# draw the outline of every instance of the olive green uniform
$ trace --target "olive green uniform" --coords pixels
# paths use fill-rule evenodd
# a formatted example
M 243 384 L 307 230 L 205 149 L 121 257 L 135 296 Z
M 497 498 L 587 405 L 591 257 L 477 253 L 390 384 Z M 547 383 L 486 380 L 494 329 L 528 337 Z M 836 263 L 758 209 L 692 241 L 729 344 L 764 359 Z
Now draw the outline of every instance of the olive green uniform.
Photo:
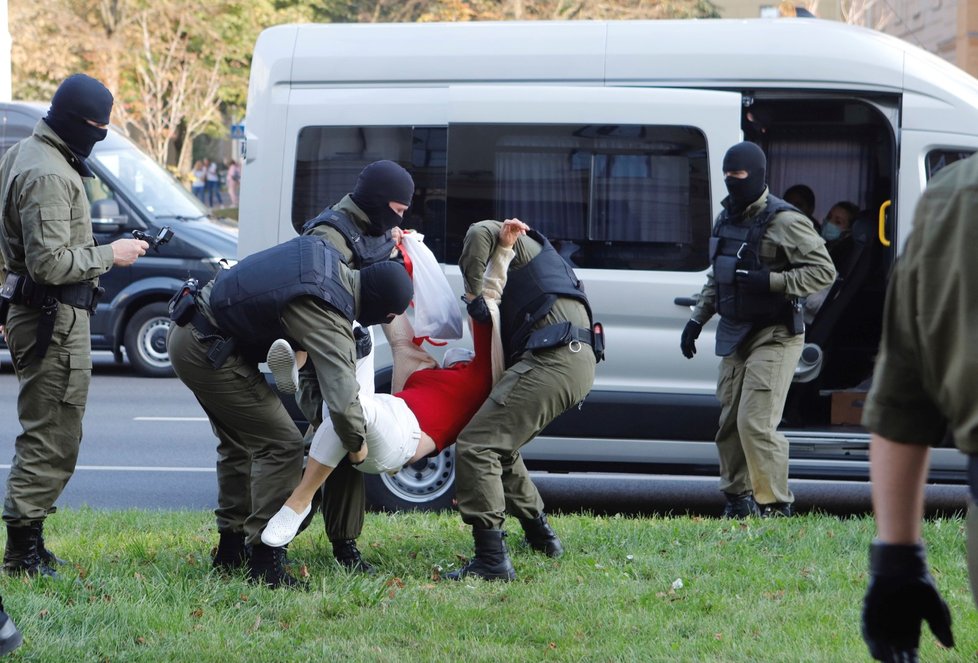
M 754 328 L 732 354 L 722 358 L 716 392 L 722 409 L 716 438 L 720 465 L 720 487 L 725 493 L 736 495 L 752 492 L 758 504 L 793 503 L 794 497 L 788 486 L 788 441 L 777 429 L 781 419 L 789 387 L 804 344 L 804 334 L 793 335 L 784 323 Z M 760 259 L 770 270 L 770 289 L 784 294 L 786 298 L 801 298 L 822 290 L 834 281 L 836 272 L 823 240 L 817 233 L 808 218 L 798 212 L 784 211 L 775 215 L 769 222 L 760 242 Z M 693 320 L 703 326 L 716 312 L 716 288 L 712 268 L 692 315 Z M 750 223 L 766 208 L 767 190 L 764 194 L 746 209 L 744 223 Z
M 862 422 L 869 430 L 897 443 L 938 446 L 949 429 L 959 450 L 972 457 L 978 453 L 978 299 L 978 265 L 973 252 L 978 243 L 978 228 L 973 213 L 978 201 L 978 156 L 945 167 L 929 184 L 915 210 L 913 230 L 890 278 L 884 311 L 883 332 L 872 385 L 864 409 Z M 978 513 L 971 501 L 967 519 L 968 558 L 973 595 L 978 597 Z
M 168 350 L 178 377 L 192 390 L 206 412 L 219 439 L 217 467 L 218 494 L 217 525 L 220 532 L 244 532 L 247 544 L 259 543 L 261 531 L 299 483 L 305 444 L 277 394 L 268 386 L 256 363 L 246 361 L 233 353 L 220 368 L 214 368 L 206 357 L 210 344 L 192 323 L 183 327 L 172 327 L 168 341 Z M 349 451 L 358 451 L 365 439 L 364 420 L 358 397 L 358 386 L 355 375 L 355 346 L 350 322 L 339 313 L 311 297 L 302 296 L 285 305 L 281 320 L 289 336 L 308 352 L 324 390 L 323 395 L 336 431 Z M 208 305 L 212 284 L 207 284 L 198 296 L 198 311 L 216 326 Z M 344 270 L 345 281 L 358 300 L 358 279 L 353 271 Z
M 18 414 L 23 431 L 15 440 L 15 454 L 8 478 L 3 518 L 8 525 L 23 526 L 44 520 L 74 472 L 82 436 L 82 423 L 91 376 L 90 312 L 62 304 L 58 306 L 51 342 L 42 360 L 34 355 L 40 310 L 16 304 L 10 306 L 6 324 L 7 341 L 19 383 Z M 0 190 L 5 202 L 0 231 L 0 252 L 5 271 L 29 275 L 36 283 L 52 286 L 87 283 L 97 287 L 98 277 L 114 265 L 111 246 L 96 246 L 92 235 L 89 204 L 74 154 L 43 120 L 37 124 L 32 135 L 11 148 L 0 162 Z
M 568 345 L 523 354 L 518 361 L 507 369 L 491 391 L 490 396 L 458 436 L 456 447 L 456 489 L 459 510 L 464 522 L 479 529 L 501 529 L 507 512 L 521 519 L 534 519 L 543 513 L 543 502 L 528 473 L 519 451 L 559 415 L 585 398 L 594 381 L 595 357 L 591 348 L 585 345 L 575 352 Z M 471 226 L 466 234 L 459 263 L 468 294 L 481 295 L 486 264 L 495 250 L 501 223 L 497 221 L 482 221 Z M 585 305 L 571 298 L 559 298 L 550 312 L 537 324 L 536 329 L 565 320 L 580 328 L 589 329 L 591 325 Z M 541 252 L 541 246 L 534 240 L 522 235 L 514 246 L 515 256 L 509 267 L 510 272 L 520 269 Z
M 345 457 L 327 478 L 322 491 L 323 498 L 322 509 L 327 535 L 331 541 L 352 540 L 359 538 L 363 528 L 366 505 L 364 475 L 353 467 Z M 296 401 L 310 425 L 309 437 L 322 422 L 323 397 L 315 369 L 307 362 L 300 371 Z M 345 263 L 350 266 L 354 254 L 343 235 L 333 227 L 326 225 L 318 225 L 305 234 L 324 238 L 339 251 Z M 363 212 L 348 195 L 330 209 L 345 213 L 361 230 L 366 231 L 369 221 Z

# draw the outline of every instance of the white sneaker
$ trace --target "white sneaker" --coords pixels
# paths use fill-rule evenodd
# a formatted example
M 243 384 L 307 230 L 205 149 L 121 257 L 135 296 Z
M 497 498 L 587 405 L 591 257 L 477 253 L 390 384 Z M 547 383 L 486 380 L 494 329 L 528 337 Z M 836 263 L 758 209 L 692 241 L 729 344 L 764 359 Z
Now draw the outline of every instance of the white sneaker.
M 261 541 L 266 545 L 272 547 L 281 547 L 287 545 L 296 535 L 301 524 L 311 509 L 311 502 L 302 513 L 297 513 L 289 507 L 284 505 L 269 521 L 261 535 Z
M 298 386 L 298 370 L 295 353 L 287 341 L 278 338 L 272 344 L 268 352 L 266 360 L 274 379 L 277 388 L 281 393 L 292 394 L 296 393 Z

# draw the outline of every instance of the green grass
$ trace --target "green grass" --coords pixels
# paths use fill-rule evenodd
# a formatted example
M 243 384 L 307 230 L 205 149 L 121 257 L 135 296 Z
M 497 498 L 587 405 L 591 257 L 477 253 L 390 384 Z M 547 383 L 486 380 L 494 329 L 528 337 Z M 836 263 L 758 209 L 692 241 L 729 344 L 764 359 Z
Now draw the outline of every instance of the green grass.
M 249 585 L 242 576 L 223 578 L 210 571 L 210 551 L 217 539 L 211 514 L 199 512 L 111 512 L 62 510 L 47 521 L 45 532 L 50 549 L 70 561 L 59 580 L 0 578 L 0 590 L 26 641 L 11 660 L 54 661 L 406 661 L 869 661 L 858 631 L 872 520 L 811 515 L 781 520 L 737 522 L 687 517 L 628 518 L 570 515 L 551 517 L 568 553 L 552 561 L 521 546 L 518 524 L 511 524 L 510 548 L 519 579 L 512 583 L 439 581 L 437 568 L 447 573 L 471 552 L 471 536 L 456 514 L 369 514 L 360 547 L 381 572 L 373 578 L 350 574 L 335 567 L 319 520 L 293 543 L 289 554 L 295 566 L 306 565 L 312 591 L 270 590 Z M 939 650 L 927 631 L 920 654 L 923 661 L 972 661 L 978 651 L 978 618 L 968 591 L 962 519 L 930 520 L 925 527 L 932 570 L 955 616 L 956 650 Z

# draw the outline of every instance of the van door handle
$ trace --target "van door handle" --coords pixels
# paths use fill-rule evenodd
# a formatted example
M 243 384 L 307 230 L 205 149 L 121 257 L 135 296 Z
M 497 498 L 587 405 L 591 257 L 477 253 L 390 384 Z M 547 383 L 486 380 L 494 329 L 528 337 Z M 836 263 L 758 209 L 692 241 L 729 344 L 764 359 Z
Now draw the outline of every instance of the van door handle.
M 678 306 L 691 307 L 697 305 L 698 301 L 698 295 L 695 295 L 691 297 L 676 297 L 674 300 L 674 304 Z

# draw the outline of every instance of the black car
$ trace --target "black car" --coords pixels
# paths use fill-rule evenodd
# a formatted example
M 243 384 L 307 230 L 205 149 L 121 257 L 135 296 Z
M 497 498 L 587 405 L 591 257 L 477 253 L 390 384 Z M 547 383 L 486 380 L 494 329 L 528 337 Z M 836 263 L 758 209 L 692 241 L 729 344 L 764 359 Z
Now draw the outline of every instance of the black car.
M 167 314 L 167 301 L 188 277 L 195 277 L 202 283 L 209 281 L 222 267 L 234 263 L 237 255 L 237 229 L 214 219 L 206 207 L 152 159 L 114 128 L 110 128 L 107 138 L 96 145 L 88 161 L 96 177 L 84 181 L 92 209 L 93 234 L 100 245 L 131 235 L 134 229 L 155 237 L 164 226 L 171 226 L 173 238 L 155 250 L 151 250 L 130 267 L 115 267 L 101 277 L 100 282 L 106 291 L 91 322 L 92 350 L 110 350 L 120 362 L 123 356 L 122 349 L 136 371 L 145 376 L 163 377 L 173 375 L 165 342 L 170 323 Z M 26 103 L 0 103 L 0 155 L 19 141 L 31 134 L 36 123 L 46 112 L 46 105 Z

